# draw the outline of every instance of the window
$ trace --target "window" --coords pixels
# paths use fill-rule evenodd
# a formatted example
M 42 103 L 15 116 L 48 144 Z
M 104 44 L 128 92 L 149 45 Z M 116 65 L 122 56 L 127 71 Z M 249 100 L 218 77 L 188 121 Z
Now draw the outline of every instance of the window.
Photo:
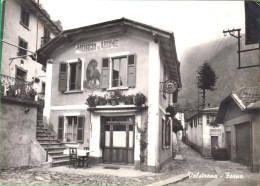
M 45 89 L 46 85 L 45 82 L 42 82 L 42 94 L 45 94 Z
M 68 142 L 83 142 L 84 123 L 84 116 L 71 116 L 63 117 L 65 116 L 60 116 L 58 122 L 58 137 L 59 141 Z
M 20 47 L 22 48 L 18 48 L 18 54 L 19 56 L 23 56 L 27 55 L 28 43 L 23 39 L 19 37 L 19 47 Z M 20 49 L 23 48 L 25 49 Z
M 26 81 L 27 75 L 27 71 L 24 70 L 18 67 L 16 69 L 16 78 L 22 80 Z
M 81 90 L 82 85 L 81 87 L 82 66 L 82 62 L 79 58 L 78 61 L 73 62 L 69 63 L 60 63 L 60 67 L 59 82 L 59 91 L 65 92 L 66 91 L 70 91 Z
M 199 118 L 195 117 L 194 122 L 194 127 L 196 128 L 197 127 L 197 123 L 198 119 Z
M 24 27 L 28 28 L 29 27 L 29 23 L 30 13 L 27 11 L 22 7 L 21 8 L 21 15 L 20 22 Z
M 131 55 L 122 56 L 120 57 L 104 58 L 102 61 L 102 69 L 101 84 L 101 88 L 112 88 L 135 87 L 136 79 L 135 75 L 136 67 L 135 55 L 131 54 Z M 112 68 L 111 70 L 109 69 Z
M 163 117 L 162 120 L 162 148 L 168 148 L 170 147 L 171 131 L 171 125 L 170 121 L 172 121 L 168 118 L 165 120 Z
M 44 27 L 44 30 L 43 37 L 41 37 L 41 46 L 48 42 L 48 40 L 49 42 L 51 38 L 50 37 L 50 32 L 48 28 L 46 27 Z
M 210 118 L 211 118 L 209 114 L 207 114 L 207 124 L 209 125 L 211 121 Z
M 202 116 L 203 115 L 199 114 L 199 123 L 197 123 L 201 125 L 202 123 Z

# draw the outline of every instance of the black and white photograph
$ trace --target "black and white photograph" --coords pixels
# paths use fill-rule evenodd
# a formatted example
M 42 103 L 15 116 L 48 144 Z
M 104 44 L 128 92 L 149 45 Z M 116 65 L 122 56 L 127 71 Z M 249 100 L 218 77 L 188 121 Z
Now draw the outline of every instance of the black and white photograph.
M 179 1 L 134 0 L 130 1 L 115 0 L 1 0 L 1 86 L 0 185 L 45 185 L 128 186 L 186 186 L 259 186 L 259 138 L 260 88 L 259 84 L 260 50 L 260 1 L 209 1 L 205 0 Z

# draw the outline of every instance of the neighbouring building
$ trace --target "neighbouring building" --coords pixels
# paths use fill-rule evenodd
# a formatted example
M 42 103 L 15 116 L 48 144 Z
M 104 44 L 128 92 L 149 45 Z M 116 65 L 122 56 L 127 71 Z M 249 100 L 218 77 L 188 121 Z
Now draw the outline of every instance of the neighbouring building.
M 235 91 L 221 102 L 218 113 L 216 118 L 216 122 L 224 124 L 225 140 L 225 147 L 227 150 L 230 160 L 243 164 L 247 166 L 251 167 L 254 172 L 259 172 L 259 102 L 260 98 L 259 91 L 259 87 L 255 87 L 244 87 L 239 89 Z
M 165 108 L 171 103 L 176 103 L 178 90 L 181 86 L 180 73 L 173 33 L 124 18 L 64 31 L 37 51 L 41 63 L 47 66 L 46 94 L 44 115 L 47 123 L 55 132 L 59 141 L 63 143 L 80 143 L 80 148 L 88 147 L 93 151 L 90 155 L 91 163 L 129 164 L 138 169 L 145 164 L 146 170 L 154 172 L 158 172 L 163 164 L 167 163 L 172 158 L 171 137 L 171 119 L 167 119 Z M 174 94 L 164 94 L 161 85 L 167 80 L 174 80 L 173 88 L 177 89 Z M 140 139 L 144 142 L 141 147 L 144 151 L 140 150 Z
M 211 126 L 211 122 L 213 122 L 214 121 L 218 111 L 218 107 L 214 107 L 216 108 L 206 108 L 202 110 L 201 110 L 192 116 L 187 119 L 186 120 L 187 125 L 186 126 L 186 142 L 193 148 L 201 154 L 206 157 L 211 157 L 211 150 L 217 148 L 222 148 L 224 144 L 224 140 L 223 136 L 224 134 L 224 129 L 222 125 L 220 125 L 216 127 Z
M 44 98 L 45 76 L 45 70 L 43 66 L 35 61 L 36 56 L 35 53 L 38 48 L 59 33 L 60 29 L 52 22 L 46 12 L 38 6 L 36 2 L 32 0 L 2 0 L 1 3 L 1 87 L 1 110 L 0 159 L 1 168 L 28 166 L 39 166 L 46 161 L 46 152 L 36 139 L 36 135 L 37 115 L 43 106 L 41 101 L 37 101 L 37 94 Z
M 45 83 L 45 67 L 36 62 L 36 58 L 35 51 L 57 35 L 57 34 L 61 32 L 60 28 L 51 20 L 47 12 L 43 9 L 33 0 L 1 0 L 1 7 L 2 12 L 1 19 L 1 41 L 2 39 L 1 48 L 1 79 L 4 79 L 5 83 L 15 81 L 19 82 L 19 84 L 25 84 L 26 81 L 27 83 L 34 82 L 33 88 L 39 93 L 44 93 Z

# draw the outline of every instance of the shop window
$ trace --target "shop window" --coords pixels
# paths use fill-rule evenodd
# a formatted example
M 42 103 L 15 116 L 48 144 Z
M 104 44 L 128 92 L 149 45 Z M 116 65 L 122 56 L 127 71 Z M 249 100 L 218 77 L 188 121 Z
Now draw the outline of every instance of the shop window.
M 131 54 L 133 55 L 121 56 L 122 57 L 104 58 L 102 61 L 102 69 L 101 84 L 101 88 L 116 88 L 131 87 L 135 87 L 136 79 L 135 74 L 136 68 L 136 64 L 135 55 Z M 110 72 L 110 67 L 112 68 Z M 110 85 L 109 81 L 110 82 L 112 83 Z
M 22 48 L 18 48 L 18 54 L 19 56 L 23 56 L 27 55 L 28 43 L 29 42 L 27 42 L 23 39 L 19 37 L 19 44 L 18 42 L 19 46 L 20 47 Z M 22 49 L 23 48 L 25 49 Z
M 165 120 L 163 117 L 162 120 L 162 148 L 168 148 L 170 147 L 171 131 L 171 125 L 170 121 L 172 121 L 168 118 Z
M 60 63 L 59 83 L 59 91 L 66 92 L 64 91 L 68 91 L 81 90 L 82 86 L 81 87 L 82 66 L 82 62 L 79 58 L 79 60 L 71 63 Z
M 30 13 L 22 7 L 21 8 L 21 13 L 20 22 L 24 27 L 28 28 L 29 26 Z
M 83 135 L 84 129 L 84 116 L 71 116 L 63 117 L 65 116 L 61 116 L 59 117 L 58 130 L 58 139 L 59 141 L 68 142 L 83 142 L 83 141 L 84 133 Z
M 16 69 L 16 78 L 21 80 L 26 81 L 27 75 L 27 71 L 24 70 L 18 67 Z

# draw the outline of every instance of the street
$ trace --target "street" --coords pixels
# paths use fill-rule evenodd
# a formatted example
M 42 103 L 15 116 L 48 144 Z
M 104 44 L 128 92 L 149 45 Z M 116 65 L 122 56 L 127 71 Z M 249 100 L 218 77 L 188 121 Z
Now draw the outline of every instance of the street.
M 120 174 L 110 175 L 102 171 L 94 171 L 90 172 L 91 169 L 95 170 L 95 166 L 92 167 L 85 170 L 74 169 L 74 168 L 69 169 L 66 167 L 57 167 L 44 169 L 36 168 L 22 168 L 3 170 L 0 174 L 1 185 L 145 185 L 168 179 L 174 176 L 185 173 L 190 176 L 176 183 L 168 184 L 169 185 L 217 185 L 226 186 L 230 185 L 249 186 L 258 185 L 258 173 L 251 173 L 246 166 L 227 161 L 217 161 L 210 159 L 205 159 L 199 154 L 183 143 L 179 140 L 180 152 L 184 158 L 184 161 L 178 161 L 172 160 L 168 165 L 164 167 L 161 173 L 156 174 L 147 172 L 132 177 L 128 175 Z M 129 174 L 137 172 L 135 170 L 129 169 Z M 112 170 L 119 173 L 124 169 L 113 170 Z M 218 178 L 206 178 L 214 176 Z M 230 179 L 225 177 L 229 175 Z M 196 178 L 201 177 L 203 178 Z

